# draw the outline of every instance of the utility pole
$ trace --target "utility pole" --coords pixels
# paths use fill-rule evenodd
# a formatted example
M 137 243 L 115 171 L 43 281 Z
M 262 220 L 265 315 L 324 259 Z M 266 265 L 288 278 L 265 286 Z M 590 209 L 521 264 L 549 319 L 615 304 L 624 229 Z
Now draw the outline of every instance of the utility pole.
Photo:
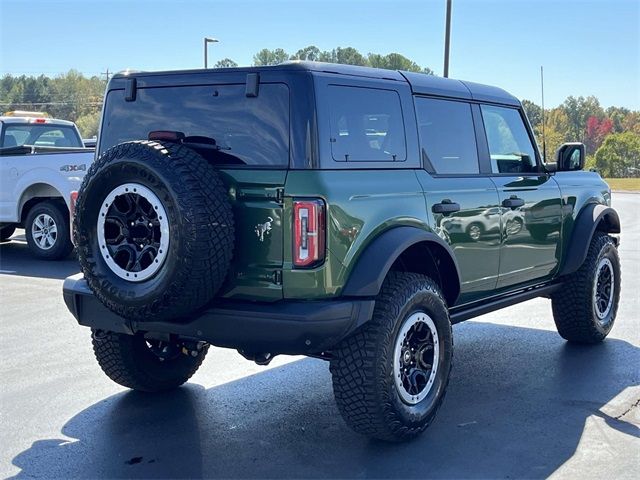
M 110 77 L 110 76 L 112 73 L 112 71 L 111 73 L 107 67 L 106 72 L 102 72 L 101 74 L 106 76 L 106 81 L 108 84 Z
M 545 163 L 547 162 L 546 153 L 546 149 L 545 126 L 545 113 L 544 90 L 544 83 L 543 66 L 540 67 L 541 89 L 541 94 L 542 124 L 542 135 L 543 159 Z
M 446 79 L 449 75 L 449 63 L 450 41 L 450 36 L 451 14 L 451 4 L 452 0 L 446 0 L 446 15 L 445 38 L 444 65 L 444 76 Z

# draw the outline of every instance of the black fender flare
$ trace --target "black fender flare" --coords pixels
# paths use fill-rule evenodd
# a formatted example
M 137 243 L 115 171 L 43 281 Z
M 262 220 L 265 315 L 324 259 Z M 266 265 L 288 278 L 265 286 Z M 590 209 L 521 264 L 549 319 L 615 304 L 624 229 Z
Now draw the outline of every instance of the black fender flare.
M 602 204 L 589 204 L 584 207 L 575 220 L 570 242 L 565 248 L 565 259 L 559 272 L 560 276 L 567 275 L 577 271 L 583 263 L 586 258 L 590 244 L 594 234 L 597 229 L 609 233 L 620 233 L 620 221 L 617 212 L 612 208 Z
M 442 261 L 447 262 L 448 271 L 455 272 L 455 278 L 447 278 L 441 280 L 447 287 L 443 293 L 449 306 L 454 305 L 459 295 L 461 286 L 461 277 L 457 262 L 450 246 L 440 237 L 435 233 L 408 226 L 399 226 L 383 232 L 369 244 L 358 258 L 342 292 L 342 296 L 369 297 L 376 296 L 379 292 L 386 276 L 394 263 L 403 252 L 415 244 L 426 242 L 435 249 L 439 249 L 439 256 Z

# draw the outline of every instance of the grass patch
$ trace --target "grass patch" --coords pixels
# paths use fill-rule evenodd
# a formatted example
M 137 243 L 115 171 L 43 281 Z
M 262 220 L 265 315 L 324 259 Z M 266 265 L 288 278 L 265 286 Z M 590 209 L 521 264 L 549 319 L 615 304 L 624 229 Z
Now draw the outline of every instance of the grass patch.
M 604 180 L 608 183 L 612 190 L 629 191 L 640 191 L 640 178 L 608 178 Z

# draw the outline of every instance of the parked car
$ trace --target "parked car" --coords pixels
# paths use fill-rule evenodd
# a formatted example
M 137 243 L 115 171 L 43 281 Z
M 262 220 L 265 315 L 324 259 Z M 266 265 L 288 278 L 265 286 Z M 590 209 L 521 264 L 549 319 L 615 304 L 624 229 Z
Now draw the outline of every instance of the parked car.
M 337 406 L 349 426 L 362 434 L 386 440 L 404 440 L 420 434 L 433 420 L 447 390 L 453 355 L 452 324 L 536 297 L 550 298 L 559 334 L 572 343 L 602 342 L 614 325 L 620 293 L 619 218 L 610 205 L 610 189 L 597 173 L 582 171 L 585 156 L 583 144 L 563 144 L 555 164 L 543 164 L 520 101 L 499 88 L 421 74 L 301 61 L 278 66 L 117 75 L 108 84 L 96 162 L 91 167 L 80 190 L 74 231 L 82 273 L 64 282 L 64 300 L 80 325 L 91 327 L 94 352 L 103 371 L 117 383 L 140 391 L 159 392 L 182 385 L 200 367 L 210 345 L 237 349 L 246 358 L 265 365 L 277 354 L 302 354 L 329 360 Z M 468 225 L 471 217 L 498 231 L 470 239 L 447 230 L 457 224 Z M 549 231 L 544 237 L 530 235 L 526 223 L 530 218 Z
M 27 112 L 14 112 L 13 116 L 0 116 L 0 241 L 7 241 L 18 227 L 25 227 L 28 247 L 38 258 L 54 260 L 66 257 L 73 248 L 70 230 L 70 216 L 81 181 L 94 156 L 94 149 L 85 149 L 79 133 L 73 122 L 24 114 Z

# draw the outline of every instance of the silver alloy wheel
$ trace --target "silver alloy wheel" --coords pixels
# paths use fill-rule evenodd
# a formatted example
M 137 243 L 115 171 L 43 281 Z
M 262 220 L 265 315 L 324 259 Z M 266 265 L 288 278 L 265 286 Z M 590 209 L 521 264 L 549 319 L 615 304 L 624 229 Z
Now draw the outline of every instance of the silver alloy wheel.
M 49 215 L 45 213 L 38 214 L 33 221 L 31 230 L 32 236 L 39 249 L 48 250 L 54 246 L 57 239 L 57 226 L 54 219 Z
M 169 226 L 166 212 L 160 200 L 149 188 L 137 183 L 127 183 L 114 188 L 104 200 L 98 215 L 97 226 L 98 240 L 101 254 L 109 268 L 119 277 L 132 282 L 144 281 L 158 272 L 167 257 L 169 245 Z
M 405 320 L 396 337 L 393 360 L 393 372 L 396 389 L 402 400 L 409 405 L 415 405 L 424 399 L 429 393 L 435 381 L 438 367 L 440 352 L 439 338 L 435 324 L 429 315 L 424 312 L 415 312 Z
M 472 224 L 469 228 L 469 235 L 472 240 L 476 241 L 480 239 L 481 235 L 481 230 L 479 226 L 474 224 Z
M 595 275 L 593 289 L 593 300 L 596 314 L 601 323 L 608 316 L 613 306 L 614 295 L 615 291 L 615 276 L 613 266 L 611 262 L 608 258 L 602 258 L 598 264 Z

